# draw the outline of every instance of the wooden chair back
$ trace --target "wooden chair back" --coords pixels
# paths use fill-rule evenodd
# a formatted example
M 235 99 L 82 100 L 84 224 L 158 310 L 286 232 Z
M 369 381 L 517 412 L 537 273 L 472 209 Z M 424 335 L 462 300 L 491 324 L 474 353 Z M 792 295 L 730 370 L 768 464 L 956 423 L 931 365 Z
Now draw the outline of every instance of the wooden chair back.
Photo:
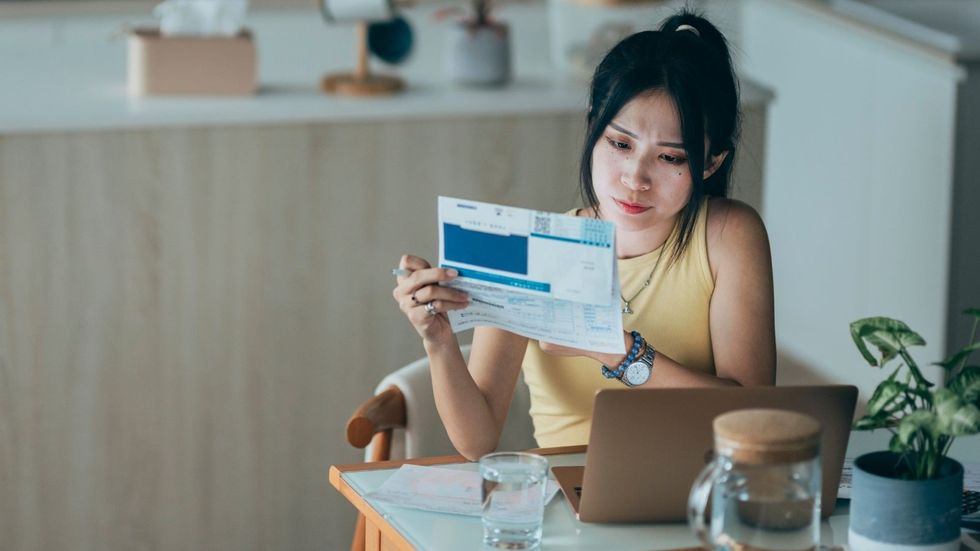
M 397 428 L 406 428 L 406 405 L 404 395 L 396 386 L 392 386 L 381 393 L 373 396 L 361 404 L 350 417 L 346 426 L 347 441 L 356 448 L 363 449 L 374 441 L 369 462 L 390 460 L 392 431 Z M 365 551 L 365 519 L 359 512 L 351 547 L 351 551 Z

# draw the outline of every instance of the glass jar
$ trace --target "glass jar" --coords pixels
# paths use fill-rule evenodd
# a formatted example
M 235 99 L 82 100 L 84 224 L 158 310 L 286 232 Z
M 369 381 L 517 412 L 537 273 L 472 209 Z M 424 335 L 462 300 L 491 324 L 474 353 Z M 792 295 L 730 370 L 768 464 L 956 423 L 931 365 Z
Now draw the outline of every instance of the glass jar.
M 696 479 L 689 497 L 689 520 L 691 528 L 708 549 L 794 551 L 813 549 L 819 544 L 821 499 L 820 426 L 815 418 L 795 412 L 771 409 L 751 409 L 730 412 L 717 417 L 713 423 L 715 456 Z M 705 520 L 710 500 L 710 525 Z

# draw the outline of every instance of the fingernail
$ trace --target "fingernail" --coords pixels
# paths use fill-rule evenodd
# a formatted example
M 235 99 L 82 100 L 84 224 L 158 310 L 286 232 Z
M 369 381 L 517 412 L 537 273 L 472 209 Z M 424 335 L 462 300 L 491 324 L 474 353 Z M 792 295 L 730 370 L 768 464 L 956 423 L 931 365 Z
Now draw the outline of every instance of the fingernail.
M 455 269 L 448 269 L 446 273 L 447 273 L 447 275 L 451 277 L 455 277 L 458 276 L 458 271 Z

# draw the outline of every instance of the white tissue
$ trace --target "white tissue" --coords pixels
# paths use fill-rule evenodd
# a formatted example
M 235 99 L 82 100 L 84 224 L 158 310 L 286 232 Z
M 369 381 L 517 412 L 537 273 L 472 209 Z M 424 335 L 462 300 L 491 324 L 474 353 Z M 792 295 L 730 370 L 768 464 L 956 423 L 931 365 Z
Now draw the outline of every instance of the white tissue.
M 160 31 L 162 35 L 207 35 L 230 36 L 236 35 L 241 30 L 248 4 L 248 0 L 165 0 L 154 8 L 153 14 L 160 19 Z

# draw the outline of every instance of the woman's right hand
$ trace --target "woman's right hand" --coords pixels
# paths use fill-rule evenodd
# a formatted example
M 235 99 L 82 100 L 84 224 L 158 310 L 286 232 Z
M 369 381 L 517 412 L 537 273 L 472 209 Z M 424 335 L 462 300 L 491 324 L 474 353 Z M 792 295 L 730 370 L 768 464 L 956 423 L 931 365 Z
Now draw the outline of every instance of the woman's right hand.
M 400 308 L 427 344 L 441 344 L 449 342 L 454 336 L 446 312 L 450 310 L 465 309 L 469 304 L 468 293 L 439 285 L 440 282 L 453 280 L 458 275 L 456 271 L 451 269 L 433 268 L 425 259 L 410 255 L 403 255 L 399 263 L 399 268 L 411 272 L 408 276 L 397 276 L 397 285 L 393 291 L 393 296 Z

